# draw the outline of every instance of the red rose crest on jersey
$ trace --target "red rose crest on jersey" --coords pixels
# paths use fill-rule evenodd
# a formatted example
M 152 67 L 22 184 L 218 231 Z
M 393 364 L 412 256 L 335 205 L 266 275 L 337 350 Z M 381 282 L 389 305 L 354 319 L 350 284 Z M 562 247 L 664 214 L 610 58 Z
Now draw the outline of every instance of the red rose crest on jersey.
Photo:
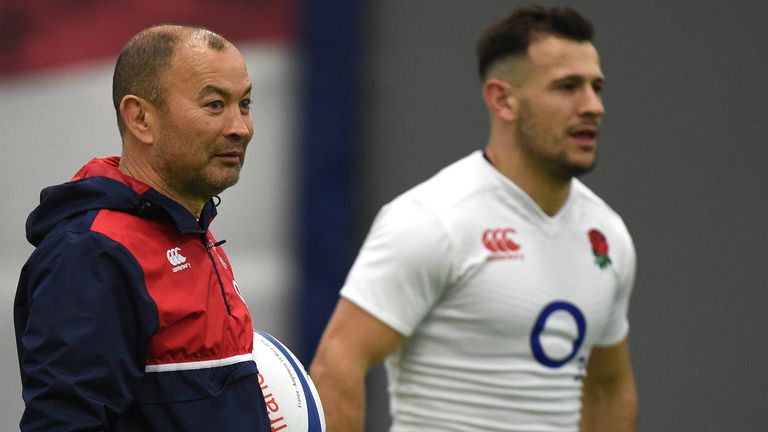
M 602 269 L 611 264 L 611 260 L 608 255 L 609 249 L 607 241 L 604 235 L 598 229 L 591 229 L 588 234 L 596 264 Z
M 517 232 L 511 228 L 493 228 L 484 230 L 482 236 L 482 242 L 486 249 L 492 252 L 491 259 L 519 259 L 523 258 L 523 254 L 519 252 L 521 245 L 514 240 L 513 236 Z

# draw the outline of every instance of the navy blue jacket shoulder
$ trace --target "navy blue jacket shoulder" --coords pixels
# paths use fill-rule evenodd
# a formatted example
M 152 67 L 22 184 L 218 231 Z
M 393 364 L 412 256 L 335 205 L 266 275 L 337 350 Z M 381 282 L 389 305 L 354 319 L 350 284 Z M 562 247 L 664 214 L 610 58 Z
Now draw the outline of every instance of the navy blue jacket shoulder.
M 21 272 L 14 305 L 14 320 L 25 407 L 20 425 L 22 431 L 270 431 L 270 425 L 252 354 L 253 333 L 250 315 L 235 282 L 229 260 L 207 227 L 217 212 L 212 200 L 207 203 L 199 221 L 179 204 L 118 170 L 119 158 L 93 159 L 69 182 L 42 190 L 40 204 L 27 218 L 27 239 L 36 247 Z

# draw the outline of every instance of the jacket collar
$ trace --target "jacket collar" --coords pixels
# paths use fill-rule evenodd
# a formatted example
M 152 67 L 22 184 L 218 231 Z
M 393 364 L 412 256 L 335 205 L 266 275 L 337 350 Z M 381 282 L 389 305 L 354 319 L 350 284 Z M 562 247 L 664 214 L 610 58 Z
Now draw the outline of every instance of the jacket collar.
M 204 206 L 199 220 L 179 203 L 153 189 L 148 185 L 132 177 L 123 174 L 119 169 L 120 157 L 94 158 L 77 172 L 70 182 L 45 188 L 41 193 L 39 206 L 28 216 L 26 227 L 28 240 L 35 246 L 62 220 L 91 210 L 106 209 L 135 214 L 144 218 L 156 218 L 170 220 L 181 233 L 205 233 L 217 212 L 214 200 L 209 200 Z

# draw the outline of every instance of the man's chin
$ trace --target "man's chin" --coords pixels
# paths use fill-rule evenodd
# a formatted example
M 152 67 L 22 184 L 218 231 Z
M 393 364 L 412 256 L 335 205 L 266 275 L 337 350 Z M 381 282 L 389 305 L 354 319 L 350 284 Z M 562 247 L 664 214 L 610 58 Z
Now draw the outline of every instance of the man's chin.
M 564 178 L 568 178 L 579 177 L 588 173 L 592 171 L 596 167 L 596 162 L 593 160 L 588 162 L 578 163 L 573 162 L 566 164 L 561 167 L 561 173 Z
M 235 169 L 232 169 L 208 179 L 207 184 L 207 188 L 211 196 L 217 195 L 236 184 L 239 180 L 240 172 L 239 168 Z
M 571 173 L 572 177 L 578 177 L 586 174 L 592 171 L 595 167 L 595 163 L 593 163 L 587 166 L 579 166 L 572 168 Z

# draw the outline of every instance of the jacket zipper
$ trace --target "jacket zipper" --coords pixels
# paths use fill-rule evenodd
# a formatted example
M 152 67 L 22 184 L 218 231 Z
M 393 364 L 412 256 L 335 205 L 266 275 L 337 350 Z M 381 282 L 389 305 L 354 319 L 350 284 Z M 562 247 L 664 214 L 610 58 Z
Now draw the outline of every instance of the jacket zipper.
M 207 236 L 203 233 L 202 238 L 203 244 L 205 248 L 213 266 L 219 285 L 223 301 L 225 305 L 227 312 L 228 316 L 231 316 L 231 309 L 226 297 L 225 288 L 217 265 L 216 260 L 213 255 L 212 250 L 217 247 L 224 243 L 224 241 L 220 241 L 215 243 L 209 243 Z

